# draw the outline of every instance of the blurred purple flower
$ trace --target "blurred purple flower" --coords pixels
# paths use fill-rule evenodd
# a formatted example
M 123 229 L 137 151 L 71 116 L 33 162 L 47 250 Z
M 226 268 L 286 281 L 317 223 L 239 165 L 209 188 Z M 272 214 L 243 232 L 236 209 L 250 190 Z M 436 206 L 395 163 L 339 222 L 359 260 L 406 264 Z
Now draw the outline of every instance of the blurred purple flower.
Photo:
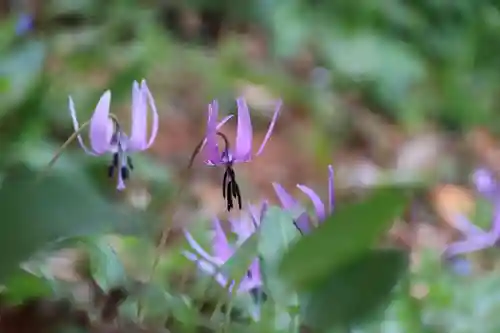
M 328 215 L 332 214 L 334 207 L 334 179 L 333 168 L 330 164 L 328 167 L 329 174 L 328 179 L 328 210 L 325 212 L 325 206 L 317 193 L 307 186 L 298 184 L 297 187 L 305 194 L 309 197 L 313 204 L 315 210 L 317 222 L 323 222 Z M 302 209 L 301 204 L 295 199 L 278 183 L 273 183 L 274 189 L 282 206 L 285 210 L 294 211 L 298 209 Z M 312 223 L 311 218 L 306 211 L 296 219 L 295 223 L 298 230 L 302 233 L 307 233 L 310 231 Z
M 279 114 L 281 107 L 281 101 L 278 102 L 272 119 L 264 139 L 261 145 L 254 155 L 252 151 L 253 137 L 253 130 L 249 110 L 244 98 L 238 98 L 237 102 L 238 120 L 237 124 L 236 145 L 234 150 L 230 149 L 229 142 L 226 136 L 218 131 L 217 127 L 218 115 L 218 105 L 217 101 L 213 101 L 209 106 L 206 132 L 205 163 L 210 166 L 225 166 L 225 171 L 222 186 L 222 193 L 223 197 L 227 202 L 227 210 L 229 211 L 234 207 L 233 202 L 233 198 L 238 200 L 239 210 L 242 206 L 241 195 L 233 167 L 234 163 L 241 163 L 250 162 L 254 157 L 259 156 L 262 152 L 271 135 Z M 221 149 L 217 141 L 217 136 L 221 137 L 225 143 L 224 149 Z
M 21 13 L 18 18 L 17 23 L 16 21 L 15 31 L 16 35 L 20 36 L 25 34 L 30 31 L 33 27 L 33 16 L 29 14 L 25 13 Z
M 108 168 L 108 173 L 109 177 L 113 176 L 115 169 L 118 169 L 118 178 L 117 189 L 122 191 L 125 187 L 125 181 L 129 176 L 130 171 L 134 168 L 129 154 L 148 149 L 153 143 L 157 135 L 159 124 L 159 118 L 153 97 L 144 79 L 140 85 L 135 80 L 133 83 L 131 112 L 132 116 L 130 137 L 125 133 L 115 117 L 110 117 L 110 111 L 111 93 L 109 90 L 103 93 L 98 103 L 90 120 L 89 129 L 90 148 L 85 145 L 80 134 L 78 134 L 77 138 L 80 145 L 87 154 L 94 156 L 99 156 L 108 153 L 112 153 L 112 161 Z M 74 129 L 77 133 L 80 129 L 73 100 L 69 96 L 69 106 L 70 112 L 73 122 Z M 147 139 L 148 118 L 147 114 L 150 107 L 152 115 L 151 133 Z
M 232 230 L 237 236 L 237 241 L 235 245 L 230 244 L 217 218 L 213 219 L 215 235 L 212 241 L 212 255 L 204 250 L 188 231 L 184 230 L 185 236 L 194 253 L 189 251 L 184 251 L 184 255 L 190 260 L 197 263 L 198 267 L 207 274 L 212 275 L 219 284 L 224 287 L 230 283 L 228 291 L 232 292 L 234 287 L 235 281 L 228 281 L 228 278 L 221 272 L 216 271 L 224 265 L 235 252 L 237 247 L 239 246 L 255 232 L 267 210 L 268 205 L 264 201 L 259 212 L 255 207 L 250 207 L 250 211 L 252 223 L 247 224 L 241 223 L 243 221 L 230 221 Z M 248 269 L 247 274 L 239 284 L 237 292 L 250 292 L 262 286 L 262 281 L 258 257 L 251 264 Z
M 464 235 L 464 239 L 450 244 L 445 250 L 444 254 L 446 258 L 451 258 L 458 255 L 477 251 L 491 247 L 496 246 L 500 237 L 500 196 L 498 184 L 492 173 L 488 170 L 480 168 L 473 173 L 473 181 L 478 192 L 490 200 L 494 206 L 494 212 L 490 231 L 485 231 L 477 226 L 464 215 L 458 214 L 455 217 L 455 225 L 460 232 Z

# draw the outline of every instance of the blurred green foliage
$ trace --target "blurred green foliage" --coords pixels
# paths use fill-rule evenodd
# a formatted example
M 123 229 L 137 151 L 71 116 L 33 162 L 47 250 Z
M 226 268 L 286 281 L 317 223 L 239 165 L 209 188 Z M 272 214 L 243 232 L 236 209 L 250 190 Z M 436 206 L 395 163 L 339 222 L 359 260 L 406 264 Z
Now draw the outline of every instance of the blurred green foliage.
M 465 131 L 479 124 L 499 133 L 496 122 L 500 63 L 495 53 L 500 44 L 500 4 L 495 1 L 352 1 L 256 0 L 239 3 L 228 1 L 146 1 L 50 0 L 32 12 L 35 29 L 16 36 L 16 13 L 9 12 L 0 24 L 0 280 L 5 301 L 15 304 L 32 297 L 60 297 L 63 289 L 42 263 L 34 270 L 21 269 L 21 264 L 40 255 L 46 257 L 60 247 L 83 246 L 88 255 L 91 275 L 105 293 L 121 285 L 131 286 L 134 279 L 103 234 L 129 235 L 141 263 L 152 264 L 157 233 L 165 204 L 177 186 L 168 167 L 148 156 L 138 156 L 134 176 L 147 182 L 152 201 L 144 212 L 128 206 L 124 197 L 116 196 L 113 184 L 105 179 L 106 159 L 92 159 L 76 149 L 68 149 L 50 171 L 45 166 L 71 132 L 66 96 L 73 95 L 80 119 L 88 119 L 102 91 L 112 89 L 114 109 L 128 108 L 132 80 L 147 78 L 159 103 L 183 103 L 175 84 L 184 84 L 182 70 L 195 73 L 202 86 L 199 96 L 202 104 L 215 97 L 231 101 L 241 80 L 263 85 L 290 104 L 305 106 L 318 129 L 317 145 L 323 150 L 330 148 L 328 136 L 344 126 L 337 97 L 350 92 L 359 92 L 365 105 L 409 130 L 434 121 L 445 130 Z M 185 244 L 170 250 L 150 284 L 138 287 L 119 309 L 130 320 L 172 325 L 179 332 L 190 332 L 202 326 L 210 331 L 242 332 L 299 332 L 301 322 L 321 332 L 449 332 L 498 333 L 500 324 L 495 315 L 500 305 L 498 269 L 478 276 L 460 277 L 443 269 L 437 253 L 423 252 L 420 270 L 407 272 L 408 256 L 397 250 L 373 250 L 373 245 L 401 213 L 407 201 L 402 191 L 393 189 L 365 201 L 341 208 L 313 233 L 302 238 L 294 228 L 290 215 L 272 206 L 258 230 L 223 268 L 224 273 L 239 281 L 252 257 L 258 254 L 263 271 L 267 301 L 242 295 L 228 301 L 222 288 L 207 288 L 206 279 L 199 278 L 194 285 L 207 298 L 213 297 L 221 306 L 208 315 L 201 311 L 193 290 L 185 291 L 170 277 L 193 267 L 179 254 Z M 245 43 L 236 32 L 262 30 L 271 53 L 258 66 L 245 51 Z M 324 69 L 322 78 L 309 73 L 306 80 L 294 76 L 285 65 L 306 50 L 313 55 L 315 69 Z M 260 323 L 249 324 L 249 320 L 233 320 L 237 311 L 250 312 L 260 309 Z M 420 300 L 411 295 L 411 286 L 419 282 L 428 288 L 428 295 Z M 186 33 L 186 14 L 194 13 L 200 24 L 194 33 Z M 227 301 L 234 303 L 234 312 L 224 311 Z

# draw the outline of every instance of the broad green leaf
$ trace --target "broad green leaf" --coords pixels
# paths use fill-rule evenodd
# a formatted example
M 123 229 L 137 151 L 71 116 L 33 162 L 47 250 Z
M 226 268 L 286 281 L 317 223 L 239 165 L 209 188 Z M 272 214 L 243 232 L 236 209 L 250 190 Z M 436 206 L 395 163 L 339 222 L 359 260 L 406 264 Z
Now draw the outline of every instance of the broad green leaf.
M 300 233 L 296 228 L 290 215 L 279 208 L 274 206 L 269 208 L 261 224 L 260 229 L 259 245 L 258 247 L 262 260 L 261 268 L 263 272 L 263 277 L 265 281 L 266 289 L 274 301 L 282 306 L 286 307 L 290 305 L 294 302 L 295 295 L 287 286 L 285 282 L 278 273 L 278 266 L 282 256 L 289 247 L 291 243 L 300 237 Z
M 20 303 L 26 299 L 36 297 L 46 297 L 52 295 L 53 291 L 50 282 L 42 277 L 37 276 L 28 272 L 23 269 L 18 269 L 7 281 L 5 285 L 4 284 L 5 290 L 1 293 L 4 300 L 11 304 L 15 304 Z
M 73 237 L 104 234 L 109 233 L 132 233 L 141 231 L 141 225 L 145 224 L 140 214 L 128 209 L 118 208 L 100 196 L 83 175 L 58 173 L 59 174 L 48 174 L 43 177 L 24 166 L 19 166 L 8 171 L 0 184 L 0 211 L 2 215 L 0 226 L 0 282 L 4 282 L 18 267 L 19 263 L 26 260 L 38 250 L 57 240 Z
M 258 249 L 259 233 L 255 232 L 243 242 L 239 248 L 235 252 L 224 264 L 221 268 L 221 271 L 232 280 L 236 281 L 238 283 L 247 275 L 248 269 L 251 264 L 257 257 L 258 253 Z
M 303 296 L 302 306 L 304 323 L 308 326 L 322 330 L 337 327 L 350 327 L 363 319 L 388 301 L 392 290 L 408 266 L 408 255 L 402 251 L 392 250 L 373 250 L 355 260 L 333 270 L 324 278 L 317 281 L 312 290 Z
M 125 286 L 127 280 L 126 271 L 118 255 L 106 239 L 101 236 L 89 237 L 84 241 L 85 247 L 89 255 L 90 267 L 90 271 L 93 278 L 102 290 L 106 292 L 115 287 Z
M 0 58 L 0 76 L 3 80 L 7 80 L 9 84 L 8 88 L 0 94 L 2 101 L 0 108 L 0 116 L 2 116 L 7 112 L 25 100 L 36 86 L 40 79 L 43 71 L 46 54 L 46 47 L 41 41 L 29 41 Z
M 342 205 L 336 208 L 335 212 L 309 234 L 302 236 L 283 257 L 280 269 L 283 276 L 297 286 L 304 286 L 317 279 L 328 274 L 336 267 L 346 263 L 362 254 L 372 247 L 383 233 L 391 226 L 395 219 L 402 213 L 407 201 L 407 196 L 404 189 L 398 188 L 384 188 L 376 190 L 370 197 L 359 203 Z

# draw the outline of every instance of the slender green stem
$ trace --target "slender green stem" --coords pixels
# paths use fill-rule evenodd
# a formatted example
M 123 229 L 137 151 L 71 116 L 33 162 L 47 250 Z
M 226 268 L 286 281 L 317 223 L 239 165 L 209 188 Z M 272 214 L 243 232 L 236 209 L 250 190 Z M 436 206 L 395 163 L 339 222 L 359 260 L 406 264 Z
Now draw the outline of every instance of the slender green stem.
M 56 152 L 54 156 L 52 158 L 48 163 L 46 167 L 40 176 L 39 179 L 43 178 L 45 176 L 49 169 L 51 169 L 57 160 L 59 159 L 63 152 L 69 145 L 71 143 L 76 139 L 77 139 L 84 129 L 90 125 L 90 121 L 87 121 L 81 125 L 63 144 Z M 111 113 L 110 112 L 109 117 L 112 121 L 113 120 L 116 125 L 119 126 L 119 122 L 117 116 Z
M 159 242 L 156 247 L 155 255 L 152 267 L 148 277 L 147 283 L 151 283 L 152 280 L 155 274 L 160 262 L 162 250 L 163 245 L 165 244 L 168 238 L 171 229 L 170 224 L 163 229 L 161 237 Z M 196 157 L 199 153 L 204 143 L 204 139 L 202 139 L 195 148 L 189 160 L 188 166 L 186 168 L 181 174 L 181 181 L 178 192 L 175 197 L 176 199 L 180 198 L 190 177 L 190 172 L 192 168 L 194 161 Z M 143 307 L 140 299 L 138 303 L 137 315 L 139 320 L 142 321 L 142 313 Z M 167 211 L 168 212 L 173 212 L 175 208 L 175 204 L 171 204 Z
M 88 120 L 87 122 L 83 123 L 78 130 L 73 133 L 63 144 L 56 152 L 56 153 L 52 159 L 51 159 L 47 165 L 48 169 L 52 167 L 61 155 L 63 151 L 67 148 L 67 146 L 75 140 L 81 133 L 90 123 Z

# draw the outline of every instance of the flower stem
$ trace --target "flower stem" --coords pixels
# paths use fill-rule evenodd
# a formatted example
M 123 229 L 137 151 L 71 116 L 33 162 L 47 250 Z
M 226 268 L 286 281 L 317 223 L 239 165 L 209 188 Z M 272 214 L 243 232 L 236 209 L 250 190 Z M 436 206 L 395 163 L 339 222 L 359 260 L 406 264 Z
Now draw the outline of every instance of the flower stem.
M 196 157 L 199 153 L 204 145 L 205 139 L 202 139 L 197 145 L 194 150 L 190 157 L 188 165 L 181 173 L 181 179 L 179 188 L 177 194 L 174 198 L 180 198 L 187 183 L 190 177 L 190 172 Z M 159 242 L 156 247 L 154 259 L 151 270 L 146 283 L 150 284 L 155 274 L 159 264 L 161 257 L 161 250 L 163 246 L 166 242 L 168 238 L 171 229 L 170 224 L 163 229 L 161 237 Z M 142 314 L 143 307 L 140 299 L 138 303 L 137 314 L 139 321 L 142 321 L 143 312 Z M 171 212 L 175 209 L 175 205 L 171 204 L 167 211 L 167 212 Z M 173 213 L 170 215 L 173 216 Z

